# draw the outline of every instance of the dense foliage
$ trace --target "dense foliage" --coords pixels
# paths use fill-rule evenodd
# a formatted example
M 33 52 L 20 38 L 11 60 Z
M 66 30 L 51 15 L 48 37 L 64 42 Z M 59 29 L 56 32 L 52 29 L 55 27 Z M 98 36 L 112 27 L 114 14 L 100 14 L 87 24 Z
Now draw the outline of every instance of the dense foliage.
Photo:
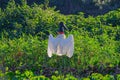
M 35 3 L 38 4 L 42 4 L 46 5 L 44 6 L 46 9 L 46 6 L 50 6 L 51 7 L 55 6 L 56 8 L 56 10 L 60 10 L 61 13 L 66 14 L 75 14 L 81 11 L 84 12 L 85 12 L 86 18 L 88 15 L 92 15 L 95 16 L 104 14 L 108 12 L 109 11 L 114 10 L 118 8 L 120 8 L 120 1 L 118 0 L 14 0 L 16 3 L 17 4 L 21 5 L 23 1 L 27 1 L 28 5 L 31 5 Z M 13 1 L 11 0 L 1 0 L 0 3 L 1 4 L 0 6 L 3 10 L 5 8 L 9 1 Z
M 14 0 L 17 4 L 21 4 L 22 1 L 27 1 L 29 5 L 30 4 L 37 3 L 38 4 L 42 4 L 48 1 L 49 3 L 50 1 L 50 5 L 57 4 L 58 5 L 62 5 L 67 3 L 68 1 L 68 3 L 71 2 L 77 4 L 78 3 L 82 5 L 91 4 L 92 5 L 101 6 L 110 5 L 114 5 L 120 2 L 118 1 L 120 0 L 68 0 L 70 1 L 64 0 L 65 1 L 57 0 L 58 1 L 54 0 Z M 2 0 L 0 3 L 1 3 L 0 7 L 5 8 L 9 1 L 12 1 L 10 0 Z M 61 3 L 58 2 L 62 1 L 61 2 Z
M 44 5 L 37 5 L 35 4 L 29 7 L 25 1 L 20 5 L 16 5 L 14 1 L 13 0 L 11 0 L 7 6 L 4 10 L 0 9 L 0 64 L 0 77 L 2 78 L 13 79 L 20 79 L 21 77 L 26 79 L 33 78 L 37 78 L 45 80 L 49 79 L 49 78 L 54 80 L 58 79 L 64 79 L 69 80 L 69 78 L 72 79 L 76 79 L 80 78 L 84 80 L 97 80 L 100 78 L 105 79 L 103 78 L 108 79 L 114 80 L 114 78 L 119 80 L 120 78 L 120 23 L 120 9 L 113 11 L 110 12 L 104 15 L 95 17 L 90 16 L 87 18 L 85 18 L 83 13 L 80 12 L 78 15 L 66 15 L 68 16 L 63 15 L 58 12 L 54 11 L 54 8 L 45 8 Z M 60 57 L 55 55 L 51 58 L 50 59 L 47 55 L 47 47 L 48 37 L 51 32 L 55 37 L 57 34 L 58 24 L 61 20 L 62 21 L 66 24 L 70 31 L 66 31 L 66 35 L 72 34 L 74 35 L 75 43 L 75 49 L 74 54 L 72 58 L 69 58 L 65 56 Z M 83 77 L 87 77 L 88 78 L 83 78 Z

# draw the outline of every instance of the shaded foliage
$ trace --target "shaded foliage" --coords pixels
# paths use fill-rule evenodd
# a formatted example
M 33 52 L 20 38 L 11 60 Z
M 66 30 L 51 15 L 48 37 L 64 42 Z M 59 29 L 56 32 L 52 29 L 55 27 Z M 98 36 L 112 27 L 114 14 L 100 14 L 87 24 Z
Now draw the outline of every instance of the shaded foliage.
M 45 9 L 47 6 L 52 6 L 50 7 L 56 6 L 56 10 L 60 10 L 61 13 L 66 14 L 77 14 L 79 12 L 84 12 L 87 18 L 88 14 L 89 15 L 95 16 L 104 14 L 108 12 L 109 11 L 114 10 L 118 8 L 120 8 L 120 1 L 118 0 L 68 0 L 70 1 L 66 0 L 62 0 L 64 1 L 58 0 L 13 0 L 17 3 L 15 4 L 19 4 L 21 5 L 23 1 L 27 1 L 28 5 L 31 5 L 35 3 L 38 4 L 44 4 Z M 12 1 L 10 0 L 1 0 L 0 3 L 1 4 L 0 6 L 3 10 L 5 8 L 9 1 Z

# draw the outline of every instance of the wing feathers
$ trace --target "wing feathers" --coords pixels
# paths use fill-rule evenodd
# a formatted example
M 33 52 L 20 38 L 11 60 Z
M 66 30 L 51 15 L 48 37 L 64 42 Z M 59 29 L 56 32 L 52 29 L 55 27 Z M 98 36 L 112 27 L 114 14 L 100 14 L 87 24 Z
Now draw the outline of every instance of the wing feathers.
M 55 52 L 54 48 L 54 44 L 52 43 L 56 40 L 55 39 L 52 35 L 53 34 L 50 34 L 48 42 L 48 52 L 47 52 L 49 57 L 50 57 L 53 55 L 51 54 Z
M 73 35 L 71 35 L 67 38 L 69 39 L 66 39 L 67 44 L 66 47 L 68 47 L 67 52 L 66 56 L 67 55 L 70 59 L 73 55 L 74 49 L 74 40 Z
M 49 57 L 51 57 L 53 52 L 54 53 L 55 53 L 60 56 L 65 55 L 67 55 L 70 59 L 72 57 L 74 50 L 74 40 L 73 35 L 71 35 L 67 38 L 66 39 L 62 38 L 58 37 L 60 38 L 55 38 L 51 35 L 49 36 L 48 45 L 48 52 L 47 52 Z

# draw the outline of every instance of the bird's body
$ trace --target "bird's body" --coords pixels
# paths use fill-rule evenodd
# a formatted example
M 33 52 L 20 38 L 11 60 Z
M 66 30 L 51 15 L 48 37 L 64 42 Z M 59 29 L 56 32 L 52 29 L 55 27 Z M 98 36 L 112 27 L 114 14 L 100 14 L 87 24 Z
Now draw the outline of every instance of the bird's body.
M 52 54 L 55 54 L 59 56 L 65 55 L 69 57 L 69 58 L 72 57 L 74 49 L 74 40 L 73 35 L 71 35 L 67 38 L 66 39 L 65 34 L 59 34 L 55 39 L 52 35 L 52 34 L 49 35 L 48 46 L 48 56 L 51 57 L 52 57 Z

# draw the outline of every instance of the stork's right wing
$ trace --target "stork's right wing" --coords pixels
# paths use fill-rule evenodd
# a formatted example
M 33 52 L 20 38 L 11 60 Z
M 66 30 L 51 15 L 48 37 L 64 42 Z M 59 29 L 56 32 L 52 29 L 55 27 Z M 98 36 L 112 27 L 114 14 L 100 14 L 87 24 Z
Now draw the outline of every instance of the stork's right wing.
M 74 50 L 74 40 L 73 35 L 70 35 L 68 38 L 64 39 L 63 38 L 59 44 L 61 46 L 57 46 L 59 47 L 57 51 L 57 54 L 60 55 L 65 55 L 66 54 L 70 59 L 72 57 Z
M 74 49 L 74 40 L 73 35 L 70 35 L 66 40 L 67 43 L 68 41 L 67 46 L 68 48 L 66 56 L 67 55 L 70 59 L 73 55 Z

